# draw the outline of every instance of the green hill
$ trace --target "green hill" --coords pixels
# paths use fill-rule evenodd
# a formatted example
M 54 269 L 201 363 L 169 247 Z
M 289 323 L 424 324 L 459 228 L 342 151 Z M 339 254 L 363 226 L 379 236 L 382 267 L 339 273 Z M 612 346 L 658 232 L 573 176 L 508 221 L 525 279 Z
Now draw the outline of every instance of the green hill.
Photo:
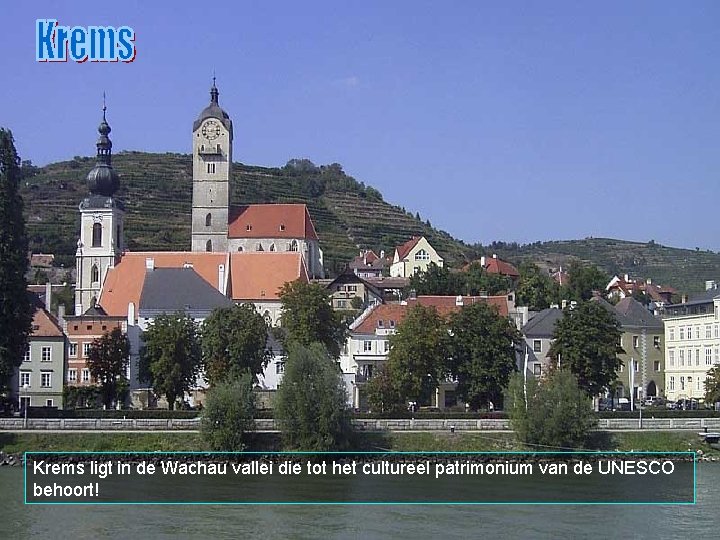
M 402 208 L 385 202 L 379 192 L 346 175 L 339 164 L 319 167 L 306 160 L 293 160 L 283 168 L 269 168 L 234 164 L 231 201 L 235 205 L 266 202 L 294 202 L 307 204 L 319 235 L 326 266 L 331 273 L 336 273 L 364 247 L 391 253 L 395 246 L 406 241 L 413 235 L 424 235 L 450 264 L 459 264 L 479 255 L 474 249 L 421 221 Z M 125 227 L 126 242 L 129 250 L 189 250 L 192 183 L 191 155 L 123 152 L 113 156 L 113 165 L 122 180 L 118 195 L 125 203 L 127 213 Z M 31 251 L 55 253 L 58 263 L 73 267 L 79 224 L 78 204 L 87 193 L 85 177 L 94 164 L 94 157 L 77 157 L 70 161 L 54 163 L 41 168 L 24 167 L 23 194 Z

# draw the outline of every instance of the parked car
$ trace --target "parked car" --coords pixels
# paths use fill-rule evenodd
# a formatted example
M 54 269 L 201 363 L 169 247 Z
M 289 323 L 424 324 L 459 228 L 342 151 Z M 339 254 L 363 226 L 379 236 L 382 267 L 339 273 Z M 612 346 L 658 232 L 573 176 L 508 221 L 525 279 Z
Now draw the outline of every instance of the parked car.
M 665 400 L 662 398 L 657 396 L 653 396 L 651 397 L 647 397 L 643 402 L 643 406 L 648 407 L 656 407 L 665 405 Z
M 694 399 L 681 399 L 676 402 L 674 408 L 677 410 L 699 410 L 699 400 L 692 398 Z
M 627 398 L 619 398 L 615 400 L 615 406 L 613 410 L 618 411 L 629 411 L 630 409 L 630 400 Z

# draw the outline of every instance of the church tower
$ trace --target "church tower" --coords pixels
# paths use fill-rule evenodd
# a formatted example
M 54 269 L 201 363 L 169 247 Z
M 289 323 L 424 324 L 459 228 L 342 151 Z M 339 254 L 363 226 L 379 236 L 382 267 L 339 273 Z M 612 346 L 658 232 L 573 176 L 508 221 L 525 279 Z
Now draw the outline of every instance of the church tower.
M 232 124 L 228 114 L 219 106 L 218 99 L 219 93 L 213 77 L 213 84 L 210 91 L 210 103 L 200 114 L 193 124 L 193 185 L 192 208 L 192 251 L 228 251 L 228 216 L 233 133 Z
M 95 304 L 99 297 L 103 282 L 109 268 L 114 267 L 121 255 L 124 248 L 122 239 L 123 235 L 124 204 L 113 197 L 119 186 L 119 179 L 111 164 L 112 144 L 108 136 L 111 130 L 106 120 L 106 107 L 103 105 L 103 118 L 98 129 L 100 135 L 97 144 L 97 155 L 95 167 L 87 174 L 87 183 L 90 194 L 79 205 L 81 221 L 80 238 L 77 245 L 76 262 L 75 315 L 80 315 Z

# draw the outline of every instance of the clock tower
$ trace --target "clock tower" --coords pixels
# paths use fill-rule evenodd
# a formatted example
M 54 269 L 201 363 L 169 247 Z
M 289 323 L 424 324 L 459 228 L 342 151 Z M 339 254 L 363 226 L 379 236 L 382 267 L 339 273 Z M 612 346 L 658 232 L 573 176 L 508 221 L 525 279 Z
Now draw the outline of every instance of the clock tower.
M 200 114 L 193 124 L 193 185 L 192 208 L 192 251 L 208 251 L 213 252 L 228 251 L 228 220 L 230 180 L 232 161 L 232 151 L 233 129 L 229 115 L 219 106 L 218 99 L 219 93 L 213 77 L 213 84 L 210 91 L 210 103 Z

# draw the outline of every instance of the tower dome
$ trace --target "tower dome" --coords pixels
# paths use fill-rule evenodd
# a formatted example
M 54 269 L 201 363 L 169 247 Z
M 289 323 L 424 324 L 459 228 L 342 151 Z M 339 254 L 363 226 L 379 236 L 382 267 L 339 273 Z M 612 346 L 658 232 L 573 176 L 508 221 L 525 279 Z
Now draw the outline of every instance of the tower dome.
M 103 109 L 103 117 L 98 129 L 100 135 L 97 142 L 97 154 L 96 163 L 93 169 L 87 174 L 87 184 L 91 194 L 112 197 L 119 187 L 119 177 L 112 167 L 111 160 L 112 143 L 108 135 L 111 131 L 111 128 L 107 122 L 106 117 L 106 108 L 104 104 Z
M 227 112 L 222 109 L 219 105 L 219 92 L 215 83 L 215 77 L 213 77 L 213 83 L 210 92 L 210 104 L 201 111 L 193 125 L 193 132 L 199 128 L 203 121 L 209 118 L 213 118 L 221 121 L 230 134 L 230 141 L 233 137 L 233 133 L 232 122 Z

